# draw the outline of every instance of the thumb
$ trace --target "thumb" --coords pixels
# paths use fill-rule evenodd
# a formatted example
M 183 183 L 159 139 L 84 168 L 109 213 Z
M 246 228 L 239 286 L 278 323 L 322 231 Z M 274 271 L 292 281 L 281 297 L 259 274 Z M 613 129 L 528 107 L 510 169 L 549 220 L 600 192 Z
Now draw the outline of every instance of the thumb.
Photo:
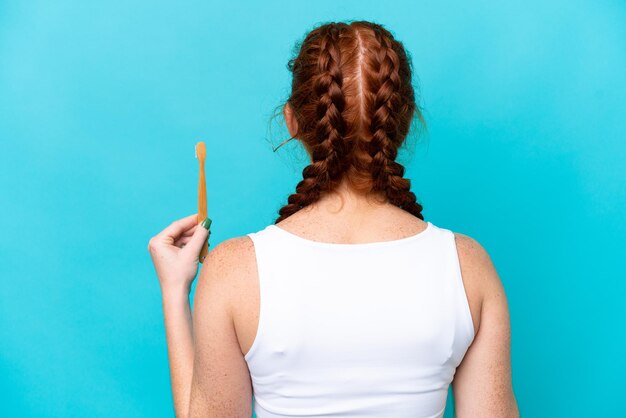
M 210 227 L 212 220 L 207 217 L 202 223 L 197 226 L 191 238 L 185 247 L 187 249 L 195 255 L 199 255 L 200 252 L 210 233 Z

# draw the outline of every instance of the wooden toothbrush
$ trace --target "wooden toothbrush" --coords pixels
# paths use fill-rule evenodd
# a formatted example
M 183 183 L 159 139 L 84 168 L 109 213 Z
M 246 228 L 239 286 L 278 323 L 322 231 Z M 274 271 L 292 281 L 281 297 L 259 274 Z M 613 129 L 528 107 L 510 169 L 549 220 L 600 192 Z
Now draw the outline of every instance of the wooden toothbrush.
M 204 142 L 198 142 L 195 147 L 195 153 L 196 157 L 199 161 L 199 173 L 198 196 L 198 208 L 197 223 L 200 224 L 208 215 L 208 210 L 206 186 L 205 170 L 206 148 Z M 202 247 L 199 257 L 199 261 L 202 263 L 208 252 L 208 239 Z

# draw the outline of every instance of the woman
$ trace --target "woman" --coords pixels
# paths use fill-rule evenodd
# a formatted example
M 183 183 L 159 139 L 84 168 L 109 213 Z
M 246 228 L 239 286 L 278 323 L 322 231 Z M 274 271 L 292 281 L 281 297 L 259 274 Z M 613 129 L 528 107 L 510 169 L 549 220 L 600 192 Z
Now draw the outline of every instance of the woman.
M 161 285 L 176 416 L 207 417 L 251 417 L 253 407 L 258 417 L 443 417 L 449 383 L 453 386 L 457 417 L 518 417 L 511 381 L 509 316 L 505 292 L 488 254 L 475 239 L 423 221 L 422 208 L 410 190 L 410 180 L 403 177 L 404 167 L 394 160 L 414 118 L 422 119 L 411 83 L 411 62 L 401 43 L 383 26 L 365 21 L 325 24 L 313 29 L 299 45 L 297 56 L 288 63 L 293 75 L 291 95 L 282 109 L 290 135 L 302 142 L 312 161 L 276 221 L 260 231 L 227 240 L 210 251 L 198 278 L 192 317 L 187 296 L 197 270 L 199 251 L 210 232 L 196 225 L 195 214 L 177 221 L 151 239 L 149 247 Z

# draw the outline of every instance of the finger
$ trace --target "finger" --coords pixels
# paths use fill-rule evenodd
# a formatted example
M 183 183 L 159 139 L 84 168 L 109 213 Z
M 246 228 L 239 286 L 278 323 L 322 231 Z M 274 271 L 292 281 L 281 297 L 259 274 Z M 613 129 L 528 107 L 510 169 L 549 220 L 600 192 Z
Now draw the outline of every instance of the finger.
M 181 235 L 184 237 L 189 237 L 193 235 L 195 231 L 195 228 L 199 225 L 195 225 L 193 226 L 187 230 Z
M 190 228 L 197 224 L 197 214 L 193 214 L 186 217 L 177 220 L 173 222 L 159 233 L 157 237 L 162 240 L 173 242 L 183 234 Z
M 181 236 L 182 237 L 189 237 L 193 236 L 196 230 L 196 228 L 201 227 L 202 227 L 200 224 L 196 224 L 184 232 Z M 210 235 L 210 230 L 209 233 Z
M 191 239 L 193 237 L 189 236 L 184 236 L 175 241 L 174 245 L 178 247 L 182 247 L 182 246 L 187 244 Z
M 209 235 L 210 235 L 210 231 L 200 225 L 196 228 L 194 233 L 185 247 L 186 251 L 191 251 L 195 256 L 199 254 L 204 244 L 207 240 Z
M 187 230 L 181 235 L 183 236 L 193 236 L 197 227 L 202 227 L 199 221 L 198 223 L 194 225 Z M 209 228 L 209 230 L 209 235 L 211 232 Z
M 202 226 L 198 225 L 197 225 L 192 228 L 191 228 L 181 236 L 175 240 L 173 245 L 177 247 L 181 248 L 188 243 L 191 239 L 196 229 L 197 228 Z M 211 233 L 210 229 L 207 237 L 210 237 Z

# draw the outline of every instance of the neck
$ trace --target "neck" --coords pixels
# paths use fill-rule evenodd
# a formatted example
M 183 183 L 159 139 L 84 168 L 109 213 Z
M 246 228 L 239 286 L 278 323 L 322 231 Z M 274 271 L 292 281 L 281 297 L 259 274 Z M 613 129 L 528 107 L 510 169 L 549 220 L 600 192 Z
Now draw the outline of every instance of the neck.
M 311 205 L 312 210 L 328 213 L 345 215 L 351 217 L 368 213 L 388 205 L 387 200 L 383 192 L 376 193 L 367 195 L 354 189 L 350 184 L 345 177 L 333 192 L 327 193 L 323 193 L 319 200 Z

